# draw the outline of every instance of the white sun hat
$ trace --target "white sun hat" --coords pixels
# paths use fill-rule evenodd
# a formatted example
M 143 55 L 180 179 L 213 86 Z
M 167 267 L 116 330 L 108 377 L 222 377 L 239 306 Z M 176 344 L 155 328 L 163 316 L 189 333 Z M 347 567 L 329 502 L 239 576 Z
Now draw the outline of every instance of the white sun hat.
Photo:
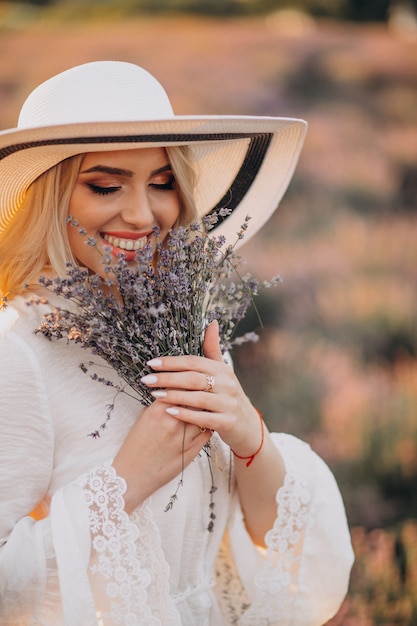
M 245 240 L 254 235 L 272 215 L 286 190 L 294 171 L 304 139 L 307 125 L 303 120 L 290 118 L 243 116 L 175 116 L 165 91 L 158 81 L 144 69 L 134 64 L 116 61 L 99 61 L 76 66 L 51 78 L 37 87 L 29 96 L 22 107 L 17 127 L 0 132 L 0 238 L 8 228 L 19 210 L 28 187 L 40 175 L 64 159 L 81 153 L 160 146 L 188 145 L 196 175 L 195 200 L 198 214 L 201 218 L 225 206 L 231 213 L 217 222 L 213 232 L 224 235 L 228 241 L 233 241 L 246 215 L 252 216 Z

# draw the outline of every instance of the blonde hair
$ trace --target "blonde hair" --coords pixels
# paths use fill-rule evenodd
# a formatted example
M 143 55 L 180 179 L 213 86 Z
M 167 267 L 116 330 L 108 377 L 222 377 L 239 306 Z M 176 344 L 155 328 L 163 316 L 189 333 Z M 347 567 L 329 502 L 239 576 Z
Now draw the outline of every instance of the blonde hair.
M 197 214 L 195 205 L 194 192 L 196 175 L 192 166 L 190 152 L 188 146 L 170 146 L 166 148 L 167 155 L 170 163 L 177 183 L 181 206 L 181 210 L 178 225 L 185 225 L 197 219 Z
M 69 243 L 67 233 L 67 221 L 69 203 L 82 161 L 85 155 L 81 154 L 68 158 L 48 170 L 36 179 L 28 189 L 23 203 L 12 223 L 0 240 L 0 295 L 11 297 L 23 291 L 26 285 L 35 284 L 42 272 L 49 268 L 57 275 L 65 275 L 67 262 L 75 262 Z M 178 185 L 181 209 L 178 225 L 184 225 L 197 218 L 193 196 L 194 174 L 187 146 L 175 146 L 165 148 Z

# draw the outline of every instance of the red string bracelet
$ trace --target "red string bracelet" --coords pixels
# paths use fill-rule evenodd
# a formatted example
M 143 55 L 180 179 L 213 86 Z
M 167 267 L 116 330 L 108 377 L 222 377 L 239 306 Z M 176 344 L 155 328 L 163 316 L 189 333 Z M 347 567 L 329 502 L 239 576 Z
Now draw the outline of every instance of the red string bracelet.
M 255 453 L 249 456 L 241 456 L 232 450 L 232 452 L 234 456 L 241 460 L 247 460 L 246 467 L 249 467 L 252 463 L 255 458 L 259 453 L 262 449 L 264 442 L 264 425 L 262 415 L 257 409 L 255 409 L 257 412 L 259 416 L 261 424 L 261 433 L 262 431 L 261 442 L 259 448 L 257 449 Z

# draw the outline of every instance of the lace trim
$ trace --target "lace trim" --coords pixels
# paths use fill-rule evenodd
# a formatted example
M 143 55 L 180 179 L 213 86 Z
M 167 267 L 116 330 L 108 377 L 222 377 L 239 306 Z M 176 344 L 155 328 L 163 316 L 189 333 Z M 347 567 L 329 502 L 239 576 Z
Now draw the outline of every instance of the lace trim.
M 141 567 L 147 571 L 150 577 L 150 583 L 148 587 L 148 603 L 153 609 L 153 614 L 159 618 L 157 623 L 163 626 L 180 626 L 180 618 L 169 592 L 169 585 L 170 571 L 161 546 L 161 542 L 159 530 L 154 521 L 150 508 L 147 506 L 143 506 L 135 510 L 130 519 L 140 528 L 140 543 L 137 544 L 137 553 L 140 557 Z
M 296 459 L 299 448 L 305 444 L 292 438 L 287 446 L 287 438 L 279 438 L 279 449 L 285 452 L 286 475 L 282 486 L 276 494 L 277 508 L 277 517 L 272 528 L 265 537 L 266 546 L 264 563 L 255 578 L 256 595 L 252 603 L 250 603 L 232 556 L 229 538 L 226 534 L 217 558 L 217 578 L 216 595 L 226 624 L 230 626 L 269 626 L 273 624 L 282 626 L 291 624 L 295 613 L 298 588 L 298 579 L 304 539 L 310 509 L 311 495 L 306 486 L 307 482 L 304 470 Z
M 158 626 L 177 623 L 175 612 L 169 610 L 169 598 L 164 597 L 167 616 L 171 614 L 168 621 L 163 622 L 150 607 L 159 607 L 155 610 L 161 617 L 164 612 L 155 601 L 162 600 L 161 595 L 167 594 L 167 581 L 165 586 L 159 581 L 168 579 L 166 563 L 158 542 L 159 536 L 152 522 L 150 510 L 145 503 L 129 518 L 125 511 L 123 495 L 126 490 L 126 482 L 117 475 L 115 469 L 108 464 L 98 467 L 79 481 L 89 513 L 92 551 L 89 574 L 97 610 L 98 623 L 132 626 Z M 153 591 L 156 580 L 160 582 Z
M 99 467 L 79 481 L 89 513 L 92 542 L 92 555 L 90 561 L 90 577 L 95 602 L 100 611 L 98 623 L 128 626 L 180 626 L 180 619 L 169 593 L 169 569 L 162 552 L 159 534 L 147 503 L 138 508 L 130 518 L 124 510 L 125 481 L 117 476 L 113 466 L 105 465 Z M 219 555 L 217 595 L 227 624 L 245 626 L 267 626 L 272 623 L 288 624 L 293 612 L 298 589 L 298 574 L 311 497 L 299 465 L 286 458 L 287 472 L 283 485 L 277 493 L 278 515 L 273 527 L 266 535 L 266 561 L 255 580 L 257 590 L 256 597 L 251 607 L 238 574 L 226 540 Z
M 257 590 L 256 598 L 252 605 L 238 623 L 242 626 L 267 626 L 272 623 L 291 624 L 291 617 L 294 613 L 298 589 L 298 577 L 306 526 L 308 521 L 311 496 L 301 469 L 288 457 L 286 460 L 287 470 L 283 485 L 277 492 L 278 515 L 273 527 L 267 534 L 265 538 L 267 559 L 262 569 L 256 577 L 255 582 Z

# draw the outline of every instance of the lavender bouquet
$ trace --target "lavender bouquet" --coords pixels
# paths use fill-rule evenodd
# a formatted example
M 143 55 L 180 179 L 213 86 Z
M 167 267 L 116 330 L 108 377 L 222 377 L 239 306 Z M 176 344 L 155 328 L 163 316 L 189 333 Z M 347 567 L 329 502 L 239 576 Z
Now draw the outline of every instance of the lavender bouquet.
M 115 387 L 115 398 L 122 392 L 136 397 L 143 405 L 148 406 L 155 400 L 141 378 L 151 370 L 146 363 L 152 358 L 169 355 L 201 355 L 205 328 L 214 318 L 218 321 L 222 352 L 229 351 L 235 344 L 258 340 L 255 332 L 237 337 L 237 329 L 261 284 L 249 274 L 241 275 L 242 258 L 235 253 L 236 243 L 243 238 L 250 218 L 246 218 L 237 234 L 235 243 L 226 247 L 224 237 L 208 235 L 209 227 L 218 219 L 213 216 L 188 226 L 172 229 L 165 242 L 150 243 L 136 252 L 136 263 L 128 264 L 122 255 L 114 262 L 107 248 L 103 256 L 104 278 L 74 264 L 67 264 L 67 276 L 53 278 L 41 277 L 38 282 L 47 289 L 71 303 L 68 307 L 54 306 L 36 330 L 50 339 L 62 339 L 79 344 L 93 355 L 99 355 L 116 372 L 125 384 L 118 385 L 91 370 L 96 365 L 92 360 L 79 364 L 83 371 L 103 384 Z M 213 494 L 215 489 L 210 461 L 210 445 L 205 446 L 212 478 L 209 531 L 213 529 Z M 95 246 L 97 242 L 69 215 L 68 222 L 86 237 L 86 245 Z M 114 407 L 114 401 L 107 408 L 106 420 L 90 435 L 96 439 L 106 427 Z M 177 498 L 177 492 L 182 483 L 182 473 L 177 489 L 166 508 L 170 509 Z M 263 287 L 269 287 L 282 280 L 279 276 L 262 283 Z
M 218 320 L 222 352 L 229 351 L 234 344 L 257 339 L 256 333 L 249 333 L 240 338 L 236 336 L 237 327 L 259 290 L 260 283 L 249 274 L 241 275 L 240 268 L 242 261 L 234 249 L 238 240 L 243 238 L 250 218 L 246 218 L 237 234 L 235 243 L 224 248 L 224 237 L 208 235 L 207 228 L 215 217 L 203 219 L 203 224 L 193 223 L 189 226 L 172 229 L 167 240 L 154 246 L 150 243 L 136 253 L 136 264 L 128 264 L 122 255 L 113 263 L 108 249 L 103 256 L 103 265 L 107 280 L 98 275 L 89 275 L 88 270 L 73 264 L 67 264 L 67 276 L 54 278 L 40 277 L 39 282 L 47 289 L 76 305 L 68 308 L 56 307 L 46 315 L 37 330 L 50 339 L 64 339 L 77 343 L 105 360 L 137 395 L 145 407 L 155 400 L 140 378 L 150 371 L 146 361 L 159 356 L 188 354 L 201 355 L 205 327 L 214 319 Z M 262 283 L 262 287 L 269 287 L 280 281 L 280 276 Z M 85 236 L 85 232 L 70 215 L 68 221 Z M 86 245 L 97 245 L 94 240 L 87 236 Z M 102 377 L 94 375 L 101 382 L 111 384 Z M 85 372 L 91 364 L 81 364 Z M 99 430 L 91 435 L 99 436 Z M 106 428 L 105 422 L 99 429 Z

